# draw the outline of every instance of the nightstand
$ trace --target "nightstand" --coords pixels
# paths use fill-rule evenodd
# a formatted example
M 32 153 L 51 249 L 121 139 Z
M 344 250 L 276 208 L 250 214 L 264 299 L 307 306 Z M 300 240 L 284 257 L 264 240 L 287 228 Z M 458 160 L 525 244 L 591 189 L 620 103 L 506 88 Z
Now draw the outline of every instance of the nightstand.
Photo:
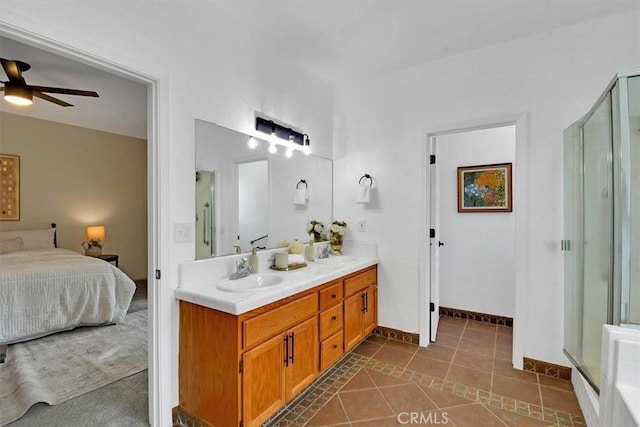
M 95 257 L 108 262 L 115 262 L 115 266 L 118 267 L 119 257 L 119 255 L 113 254 L 105 254 Z

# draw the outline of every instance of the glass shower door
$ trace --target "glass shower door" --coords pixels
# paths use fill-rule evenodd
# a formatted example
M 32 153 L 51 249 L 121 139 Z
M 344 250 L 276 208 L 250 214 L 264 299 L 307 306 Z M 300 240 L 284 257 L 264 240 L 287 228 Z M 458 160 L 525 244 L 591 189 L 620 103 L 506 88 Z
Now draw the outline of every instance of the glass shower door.
M 584 272 L 582 302 L 583 302 L 581 344 L 577 362 L 593 383 L 599 388 L 602 325 L 611 322 L 611 305 L 612 267 L 611 263 L 613 246 L 612 237 L 613 205 L 612 172 L 612 144 L 611 95 L 607 94 L 582 127 L 583 151 L 583 259 L 582 263 Z

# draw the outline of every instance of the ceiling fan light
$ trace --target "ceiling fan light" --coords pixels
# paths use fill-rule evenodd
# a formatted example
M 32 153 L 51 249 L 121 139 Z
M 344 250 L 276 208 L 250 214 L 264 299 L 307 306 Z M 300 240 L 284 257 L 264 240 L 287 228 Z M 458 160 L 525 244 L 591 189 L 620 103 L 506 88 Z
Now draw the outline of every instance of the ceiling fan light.
M 8 102 L 15 105 L 22 106 L 28 106 L 33 104 L 33 91 L 29 88 L 21 86 L 17 86 L 6 84 L 5 89 L 4 99 Z

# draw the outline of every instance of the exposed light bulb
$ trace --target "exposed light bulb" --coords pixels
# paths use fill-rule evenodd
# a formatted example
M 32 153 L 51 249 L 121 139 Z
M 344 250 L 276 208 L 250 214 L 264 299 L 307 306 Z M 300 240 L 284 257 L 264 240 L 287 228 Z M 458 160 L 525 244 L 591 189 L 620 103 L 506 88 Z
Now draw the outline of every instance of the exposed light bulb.
M 278 152 L 277 147 L 275 143 L 273 142 L 272 142 L 269 144 L 268 151 L 270 154 L 274 154 Z
M 304 154 L 308 156 L 311 153 L 310 148 L 308 145 L 304 145 L 306 146 L 303 146 L 301 150 Z
M 258 144 L 258 140 L 251 136 L 247 143 L 247 144 L 250 149 L 254 149 L 257 148 Z
M 288 147 L 285 153 L 285 155 L 287 158 L 291 158 L 293 154 L 293 150 L 290 146 L 289 149 Z

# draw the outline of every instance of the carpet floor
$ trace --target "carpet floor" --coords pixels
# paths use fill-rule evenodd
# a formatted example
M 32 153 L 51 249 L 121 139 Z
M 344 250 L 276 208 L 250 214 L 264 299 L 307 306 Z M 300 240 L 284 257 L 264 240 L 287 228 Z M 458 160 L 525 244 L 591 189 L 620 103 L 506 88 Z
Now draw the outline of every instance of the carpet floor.
M 147 369 L 147 309 L 128 314 L 120 324 L 101 327 L 85 327 L 10 346 L 5 364 L 0 365 L 0 425 L 4 425 L 19 418 L 33 405 L 40 402 L 56 405 L 126 378 L 136 381 L 142 381 L 135 375 Z M 86 423 L 65 421 L 59 424 L 52 424 L 47 414 L 45 424 L 36 423 L 23 425 L 114 425 L 95 422 L 94 417 L 99 416 L 95 404 L 103 406 L 115 398 L 123 400 L 119 391 L 126 383 L 102 391 L 106 397 L 81 412 L 87 418 Z M 124 410 L 113 407 L 116 412 Z M 125 405 L 132 402 L 120 402 Z M 143 382 L 146 389 L 146 378 Z

